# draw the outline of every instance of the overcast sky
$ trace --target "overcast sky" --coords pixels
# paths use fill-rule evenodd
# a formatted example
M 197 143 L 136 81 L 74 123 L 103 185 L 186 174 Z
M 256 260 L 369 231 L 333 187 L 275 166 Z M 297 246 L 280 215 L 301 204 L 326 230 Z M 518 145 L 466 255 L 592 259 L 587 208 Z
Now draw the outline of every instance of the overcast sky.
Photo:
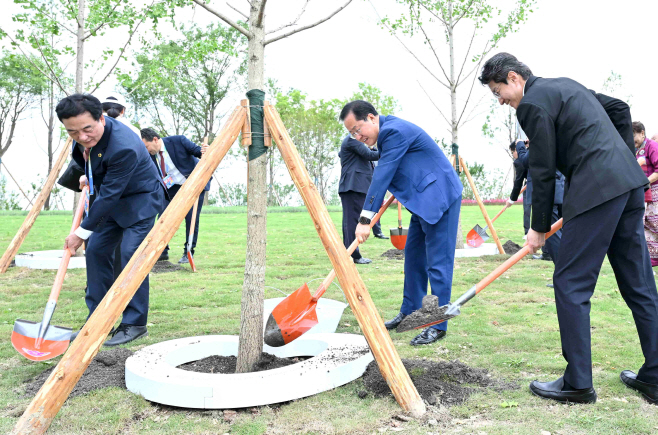
M 298 88 L 314 99 L 345 98 L 357 90 L 358 83 L 365 82 L 378 87 L 398 100 L 402 109 L 397 115 L 424 128 L 432 137 L 450 139 L 446 123 L 418 83 L 430 94 L 434 103 L 448 116 L 450 111 L 449 93 L 431 77 L 396 39 L 379 26 L 373 4 L 380 16 L 399 16 L 402 9 L 392 0 L 354 0 L 347 8 L 326 23 L 266 46 L 266 77 L 275 78 L 283 89 Z M 569 77 L 598 92 L 612 71 L 621 75 L 623 86 L 613 96 L 625 99 L 630 95 L 633 119 L 644 122 L 649 136 L 658 133 L 658 116 L 653 109 L 657 91 L 654 76 L 658 66 L 652 53 L 657 38 L 649 22 L 658 10 L 658 2 L 646 0 L 629 0 L 610 9 L 597 0 L 538 0 L 538 5 L 526 24 L 503 40 L 489 56 L 500 51 L 511 52 L 530 67 L 535 75 L 543 77 Z M 506 173 L 512 163 L 503 150 L 504 143 L 491 144 L 482 134 L 482 126 L 493 98 L 488 89 L 476 82 L 471 98 L 472 102 L 481 101 L 474 119 L 462 127 L 459 134 L 460 150 L 467 161 L 484 163 L 487 170 L 500 169 Z M 46 130 L 35 113 L 33 119 L 25 119 L 19 125 L 15 141 L 2 160 L 24 187 L 38 175 L 45 176 L 47 161 L 45 150 Z M 268 0 L 266 27 L 274 28 L 294 19 L 305 0 Z M 338 7 L 345 0 L 312 0 L 300 23 L 309 23 Z M 220 165 L 221 182 L 247 182 L 246 164 L 233 161 Z M 176 15 L 179 22 L 191 21 L 203 26 L 218 19 L 201 8 L 190 8 Z M 441 71 L 418 40 L 402 38 L 438 76 Z M 458 36 L 457 55 L 462 58 L 470 29 L 465 25 Z M 103 40 L 97 37 L 85 50 L 92 54 L 102 43 L 115 43 L 116 35 L 109 35 Z M 210 3 L 236 20 L 240 17 L 222 1 L 215 0 Z M 10 21 L 10 14 L 3 14 L 0 23 L 4 29 L 16 29 Z M 226 111 L 242 97 L 240 91 L 226 101 Z M 446 43 L 438 36 L 433 43 L 443 53 L 447 53 Z M 246 11 L 247 0 L 230 0 L 231 4 Z M 506 0 L 491 0 L 506 10 L 513 2 Z M 470 85 L 464 85 L 459 94 L 462 103 Z M 103 86 L 103 93 L 113 90 L 114 81 Z M 9 180 L 9 188 L 16 190 L 15 185 Z

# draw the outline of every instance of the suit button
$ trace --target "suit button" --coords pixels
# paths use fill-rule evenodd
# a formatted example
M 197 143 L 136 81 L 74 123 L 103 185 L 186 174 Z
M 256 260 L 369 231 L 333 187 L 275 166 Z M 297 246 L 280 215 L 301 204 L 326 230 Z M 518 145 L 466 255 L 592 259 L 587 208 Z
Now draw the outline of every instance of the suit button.
M 374 195 L 372 198 L 371 196 L 370 203 L 371 204 L 372 204 L 374 200 Z

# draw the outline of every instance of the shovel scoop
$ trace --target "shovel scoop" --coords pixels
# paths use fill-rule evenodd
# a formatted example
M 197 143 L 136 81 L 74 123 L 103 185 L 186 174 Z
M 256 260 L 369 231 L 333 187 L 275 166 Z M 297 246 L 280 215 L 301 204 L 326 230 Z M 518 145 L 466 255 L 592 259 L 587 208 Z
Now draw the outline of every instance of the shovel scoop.
M 470 230 L 466 237 L 467 245 L 473 248 L 476 248 L 482 245 L 485 241 L 489 239 L 490 237 L 486 232 L 488 225 L 483 228 L 476 224 L 474 228 Z M 506 205 L 491 221 L 492 224 L 508 207 Z M 525 191 L 527 186 L 523 186 L 519 193 L 520 194 Z
M 326 278 L 322 281 L 315 294 L 311 295 L 307 283 L 288 296 L 275 307 L 267 320 L 264 333 L 264 341 L 268 346 L 279 347 L 286 345 L 300 336 L 319 323 L 316 310 L 318 301 L 333 281 L 336 275 L 333 268 Z M 391 196 L 382 206 L 370 223 L 371 228 L 380 218 L 384 211 L 388 208 L 395 198 Z M 348 256 L 358 247 L 359 242 L 357 238 L 347 250 Z
M 56 307 L 57 301 L 66 273 L 71 255 L 71 251 L 67 248 L 63 252 L 59 268 L 44 312 L 42 321 L 38 323 L 21 319 L 16 319 L 11 337 L 11 342 L 16 351 L 28 359 L 34 361 L 45 361 L 56 357 L 64 353 L 69 346 L 72 328 L 49 325 Z M 85 207 L 87 192 L 86 185 L 82 191 L 72 225 L 71 232 L 73 232 L 79 227 Z
M 524 257 L 530 253 L 530 248 L 526 245 L 483 279 L 458 298 L 454 303 L 450 303 L 444 306 L 438 307 L 438 297 L 431 295 L 423 297 L 422 307 L 418 310 L 405 317 L 395 330 L 398 332 L 405 332 L 414 329 L 423 328 L 444 322 L 459 315 L 462 306 L 478 294 L 482 290 Z M 545 236 L 547 239 L 562 227 L 563 221 L 564 220 L 560 219 L 552 225 L 551 229 Z

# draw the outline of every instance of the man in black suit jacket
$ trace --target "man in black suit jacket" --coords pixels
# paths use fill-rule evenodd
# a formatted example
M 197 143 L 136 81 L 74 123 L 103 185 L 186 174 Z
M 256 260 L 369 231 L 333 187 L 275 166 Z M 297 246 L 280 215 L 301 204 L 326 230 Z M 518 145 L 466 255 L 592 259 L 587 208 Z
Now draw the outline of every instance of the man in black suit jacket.
M 127 126 L 109 117 L 103 117 L 101 102 L 91 95 L 74 94 L 61 100 L 56 107 L 58 117 L 73 140 L 72 157 L 80 167 L 85 168 L 85 174 L 90 186 L 89 194 L 95 198 L 80 226 L 65 239 L 65 247 L 74 252 L 88 239 L 86 254 L 87 280 L 86 301 L 90 315 L 92 314 L 114 282 L 113 263 L 116 245 L 121 242 L 121 268 L 126 265 L 153 226 L 156 214 L 161 210 L 165 195 L 165 189 L 143 145 L 135 134 Z M 106 347 L 124 344 L 147 334 L 147 322 L 149 291 L 149 279 L 147 275 L 124 311 L 121 325 L 113 331 L 113 337 L 105 343 Z
M 555 172 L 558 168 L 566 177 L 563 211 L 564 218 L 563 235 L 558 261 L 554 274 L 555 297 L 564 358 L 568 363 L 563 377 L 553 382 L 533 382 L 529 387 L 535 395 L 563 402 L 593 403 L 597 399 L 592 384 L 590 301 L 602 263 L 607 253 L 621 293 L 633 314 L 645 360 L 637 375 L 627 369 L 620 374 L 621 380 L 653 403 L 658 402 L 658 297 L 643 229 L 644 193 L 649 181 L 636 162 L 633 153 L 594 94 L 578 83 L 568 78 L 546 79 L 533 76 L 529 68 L 508 53 L 499 53 L 487 61 L 482 70 L 481 83 L 487 85 L 501 104 L 508 104 L 517 110 L 517 117 L 532 146 L 528 166 L 534 183 L 531 229 L 526 242 L 533 252 L 544 245 L 546 232 L 550 229 L 555 182 Z
M 203 153 L 202 147 L 198 146 L 182 135 L 161 138 L 159 134 L 152 128 L 141 129 L 141 137 L 167 187 L 170 200 L 166 202 L 165 207 L 175 196 L 184 182 L 196 166 Z M 209 191 L 210 185 L 210 180 L 199 196 L 197 213 L 195 219 L 195 227 L 192 245 L 190 251 L 193 255 L 196 247 L 199 229 L 199 217 L 201 213 L 205 192 Z M 183 254 L 178 263 L 188 263 L 187 252 L 187 240 L 190 229 L 193 209 L 190 209 L 185 218 L 186 225 L 185 240 Z M 158 261 L 168 260 L 168 244 Z
M 341 174 L 339 184 L 339 194 L 343 208 L 342 223 L 343 239 L 346 249 L 355 239 L 355 231 L 368 189 L 371 183 L 374 169 L 373 163 L 379 159 L 379 153 L 377 149 L 370 149 L 363 143 L 356 140 L 347 135 L 342 142 L 339 154 L 341 162 Z M 358 264 L 369 264 L 371 260 L 363 257 L 357 248 L 352 254 L 353 261 Z M 377 238 L 386 238 L 381 232 L 381 225 L 378 232 L 375 226 L 372 230 Z

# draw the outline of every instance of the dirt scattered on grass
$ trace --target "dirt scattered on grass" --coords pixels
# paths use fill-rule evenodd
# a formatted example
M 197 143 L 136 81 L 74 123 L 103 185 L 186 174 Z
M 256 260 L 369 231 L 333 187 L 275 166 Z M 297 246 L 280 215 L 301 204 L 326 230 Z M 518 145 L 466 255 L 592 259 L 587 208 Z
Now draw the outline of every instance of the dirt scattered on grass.
M 503 248 L 506 254 L 511 255 L 516 254 L 523 247 L 515 243 L 510 240 L 508 240 L 503 246 Z
M 183 364 L 176 367 L 183 370 L 204 373 L 211 373 L 230 374 L 235 373 L 237 362 L 237 356 L 225 356 L 213 355 L 202 359 Z M 270 354 L 263 352 L 258 362 L 254 364 L 252 372 L 271 370 L 294 364 L 303 361 L 309 357 L 280 358 Z
M 177 271 L 185 269 L 184 267 L 178 264 L 175 264 L 168 261 L 157 261 L 151 270 L 151 273 L 165 273 Z
M 404 255 L 405 251 L 394 248 L 386 251 L 380 256 L 389 259 L 400 260 L 404 260 Z
M 421 397 L 431 405 L 436 406 L 440 405 L 450 406 L 462 403 L 472 394 L 486 388 L 491 388 L 498 391 L 509 390 L 519 388 L 516 384 L 506 383 L 491 378 L 487 370 L 471 367 L 457 360 L 451 361 L 438 361 L 403 359 L 402 361 Z M 375 362 L 371 362 L 367 368 L 363 378 L 366 389 L 376 397 L 392 396 L 389 386 L 383 378 Z M 363 394 L 359 392 L 359 398 Z
M 113 386 L 125 389 L 125 367 L 126 359 L 132 355 L 133 351 L 123 348 L 113 348 L 115 349 L 105 350 L 98 353 L 72 391 L 69 397 L 74 397 L 86 394 L 94 390 Z M 28 381 L 25 393 L 26 397 L 32 397 L 36 394 L 48 378 L 55 367 L 54 366 L 47 369 Z

